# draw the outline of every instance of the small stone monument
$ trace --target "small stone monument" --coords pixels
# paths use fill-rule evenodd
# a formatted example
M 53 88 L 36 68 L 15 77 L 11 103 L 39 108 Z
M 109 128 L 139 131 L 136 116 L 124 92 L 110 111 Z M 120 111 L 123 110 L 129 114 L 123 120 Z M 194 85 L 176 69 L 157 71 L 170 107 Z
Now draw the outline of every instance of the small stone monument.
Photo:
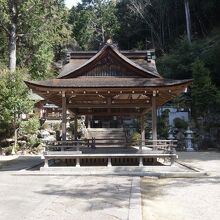
M 186 146 L 186 151 L 189 152 L 193 152 L 194 151 L 192 141 L 193 137 L 192 136 L 193 132 L 191 131 L 189 127 L 188 128 L 185 133 L 186 137 L 185 136 Z
M 173 131 L 171 127 L 168 132 L 168 139 L 170 140 L 174 140 L 175 138 L 173 134 Z

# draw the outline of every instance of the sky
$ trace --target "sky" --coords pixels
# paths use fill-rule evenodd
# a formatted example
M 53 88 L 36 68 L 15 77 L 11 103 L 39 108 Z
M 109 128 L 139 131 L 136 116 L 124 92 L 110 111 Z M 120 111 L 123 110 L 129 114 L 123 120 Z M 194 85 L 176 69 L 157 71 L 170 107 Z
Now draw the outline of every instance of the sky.
M 77 4 L 78 3 L 82 1 L 80 0 L 65 0 L 65 3 L 66 5 L 69 9 L 72 8 L 73 4 L 75 7 Z

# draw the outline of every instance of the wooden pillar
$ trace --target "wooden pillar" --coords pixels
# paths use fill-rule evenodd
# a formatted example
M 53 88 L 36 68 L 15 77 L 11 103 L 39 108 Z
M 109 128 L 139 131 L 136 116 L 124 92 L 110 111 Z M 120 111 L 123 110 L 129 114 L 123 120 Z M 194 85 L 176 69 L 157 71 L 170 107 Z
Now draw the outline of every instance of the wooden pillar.
M 90 115 L 86 116 L 88 117 L 88 128 L 91 128 L 91 116 Z
M 77 140 L 77 125 L 78 127 L 77 120 L 77 115 L 75 115 L 74 120 L 74 139 Z
M 143 157 L 139 157 L 139 167 L 142 167 L 143 165 Z
M 49 166 L 48 163 L 49 162 L 47 158 L 45 158 L 44 163 L 44 167 L 48 167 Z
M 66 141 L 66 126 L 67 118 L 66 109 L 67 111 L 66 104 L 66 98 L 65 91 L 63 91 L 62 94 L 62 141 Z
M 76 159 L 76 167 L 80 167 L 80 158 L 78 156 Z
M 153 91 L 152 102 L 152 138 L 153 140 L 157 140 L 157 118 L 156 103 L 156 91 Z
M 107 109 L 108 113 L 112 113 L 111 112 L 110 106 L 112 102 L 112 98 L 111 97 L 107 97 Z
M 108 162 L 107 167 L 111 167 L 112 165 L 111 161 L 111 157 L 108 157 Z
M 140 118 L 141 126 L 141 141 L 139 149 L 139 151 L 142 151 L 142 146 L 146 145 L 145 144 L 145 134 L 144 119 L 144 115 L 142 114 Z

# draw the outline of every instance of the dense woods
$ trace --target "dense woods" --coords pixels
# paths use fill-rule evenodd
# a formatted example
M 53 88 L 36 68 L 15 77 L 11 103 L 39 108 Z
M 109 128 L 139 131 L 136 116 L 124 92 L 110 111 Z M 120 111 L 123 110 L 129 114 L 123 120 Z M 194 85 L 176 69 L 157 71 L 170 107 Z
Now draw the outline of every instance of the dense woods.
M 69 50 L 98 50 L 109 37 L 122 50 L 142 50 L 156 48 L 158 70 L 164 77 L 178 79 L 193 78 L 195 82 L 186 96 L 191 98 L 190 106 L 194 118 L 205 117 L 209 112 L 218 113 L 219 109 L 220 67 L 220 0 L 181 0 L 177 1 L 171 0 L 86 0 L 70 9 L 66 8 L 63 0 L 0 0 L 0 75 L 1 79 L 0 98 L 0 133 L 6 133 L 8 127 L 16 127 L 15 120 L 22 111 L 27 111 L 26 107 L 20 104 L 26 101 L 26 92 L 22 85 L 22 79 L 44 79 L 56 75 L 58 64 L 62 64 L 65 54 Z M 18 102 L 12 98 L 11 108 L 6 101 L 18 94 L 22 87 L 24 98 L 22 102 Z M 10 83 L 10 79 L 17 79 L 19 86 L 15 87 Z M 13 92 L 6 92 L 12 87 L 14 88 Z

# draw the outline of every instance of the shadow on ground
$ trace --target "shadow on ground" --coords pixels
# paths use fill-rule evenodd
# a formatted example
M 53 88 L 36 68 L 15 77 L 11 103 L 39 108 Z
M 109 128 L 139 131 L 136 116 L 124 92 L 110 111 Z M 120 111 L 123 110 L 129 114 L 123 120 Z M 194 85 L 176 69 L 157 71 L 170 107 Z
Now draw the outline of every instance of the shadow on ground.
M 3 171 L 17 171 L 25 169 L 29 169 L 37 167 L 36 169 L 40 169 L 39 168 L 39 164 L 43 165 L 43 159 L 41 159 L 41 156 L 20 156 L 16 158 L 11 160 L 1 160 L 0 163 L 0 172 Z
M 69 177 L 68 180 L 70 181 L 63 185 L 55 184 L 46 184 L 43 190 L 35 191 L 35 193 L 55 197 L 58 199 L 52 203 L 58 203 L 58 206 L 60 200 L 68 202 L 73 201 L 76 203 L 81 204 L 81 208 L 86 212 L 91 211 L 99 211 L 107 209 L 107 210 L 113 208 L 118 208 L 118 210 L 125 208 L 128 210 L 130 197 L 130 193 L 132 181 L 132 178 L 126 178 L 121 182 L 116 182 L 113 180 L 118 178 L 111 177 L 101 177 L 97 176 L 97 177 L 94 176 L 90 178 L 88 177 Z M 82 179 L 85 179 L 83 184 Z M 113 215 L 117 213 L 112 213 Z M 78 184 L 78 180 L 80 180 Z

